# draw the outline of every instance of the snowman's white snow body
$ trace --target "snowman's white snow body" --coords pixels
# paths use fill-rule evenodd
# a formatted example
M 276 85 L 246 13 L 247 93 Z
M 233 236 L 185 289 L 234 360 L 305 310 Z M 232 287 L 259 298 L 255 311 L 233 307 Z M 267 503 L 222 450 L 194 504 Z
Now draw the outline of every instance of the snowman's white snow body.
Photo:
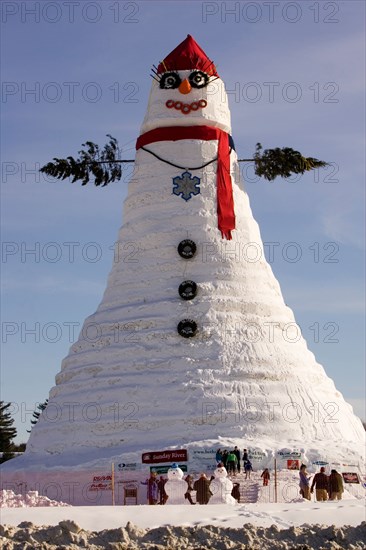
M 230 113 L 224 84 L 207 61 L 203 61 L 211 71 L 209 85 L 182 94 L 179 88 L 165 89 L 160 88 L 161 71 L 153 82 L 147 112 L 140 133 L 172 131 L 172 139 L 153 142 L 137 151 L 134 174 L 129 184 L 115 260 L 102 301 L 96 312 L 86 319 L 78 340 L 72 345 L 50 394 L 48 408 L 57 410 L 57 423 L 52 415 L 44 414 L 31 432 L 24 461 L 35 453 L 53 455 L 85 451 L 88 457 L 97 449 L 99 453 L 113 447 L 131 452 L 206 441 L 212 446 L 217 437 L 253 439 L 271 452 L 272 447 L 311 450 L 319 458 L 329 455 L 333 461 L 360 460 L 364 453 L 364 431 L 362 425 L 312 354 L 298 330 L 293 313 L 285 304 L 280 287 L 265 256 L 259 228 L 251 213 L 248 196 L 241 185 L 236 153 L 231 150 L 230 163 L 236 222 L 232 241 L 223 240 L 218 227 L 217 202 L 217 139 L 174 139 L 175 127 L 210 127 L 231 134 Z M 188 200 L 173 194 L 173 181 L 183 178 L 183 172 L 190 168 L 191 177 L 200 178 L 200 192 Z M 214 402 L 219 411 L 241 410 L 237 423 L 221 424 L 222 414 L 202 416 L 202 406 Z M 192 239 L 197 245 L 197 254 L 190 261 L 179 256 L 177 246 L 184 239 Z M 195 320 L 198 334 L 187 340 L 177 332 L 178 323 L 186 318 Z M 200 66 L 193 61 L 189 68 L 178 61 L 170 66 L 184 83 Z M 179 285 L 188 280 L 197 283 L 197 295 L 193 300 L 183 301 L 178 292 Z M 84 413 L 88 403 L 95 403 L 101 415 L 97 422 L 89 422 Z M 177 101 L 195 107 L 198 100 L 208 104 L 184 114 L 177 108 Z M 129 420 L 116 422 L 116 403 L 123 406 Z M 70 423 L 70 402 L 76 402 Z M 334 404 L 335 416 L 324 406 Z M 314 403 L 320 405 L 314 421 Z M 167 102 L 174 102 L 174 108 L 167 108 Z M 97 327 L 97 338 L 90 329 Z M 255 422 L 242 420 L 254 416 Z
M 224 466 L 218 466 L 214 472 L 214 478 L 210 484 L 210 488 L 212 495 L 210 499 L 209 504 L 237 504 L 237 502 L 231 495 L 233 484 L 230 479 L 227 478 L 227 472 Z
M 184 498 L 188 488 L 188 484 L 183 478 L 184 474 L 181 468 L 177 467 L 170 467 L 167 473 L 168 480 L 165 484 L 164 488 L 166 493 L 168 497 L 166 504 L 189 504 L 188 500 Z

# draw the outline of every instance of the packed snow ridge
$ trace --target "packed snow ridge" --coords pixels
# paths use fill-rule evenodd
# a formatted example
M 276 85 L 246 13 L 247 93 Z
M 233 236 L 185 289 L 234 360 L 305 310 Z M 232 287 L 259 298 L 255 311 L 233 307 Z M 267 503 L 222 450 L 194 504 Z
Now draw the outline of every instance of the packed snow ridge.
M 25 495 L 20 494 L 16 494 L 10 490 L 0 490 L 0 508 L 8 508 L 31 507 L 47 507 L 66 506 L 70 506 L 69 504 L 54 500 L 52 500 L 45 496 L 39 495 L 38 491 L 28 491 Z
M 65 520 L 53 527 L 37 526 L 27 521 L 20 523 L 18 527 L 0 526 L 0 542 L 4 550 L 30 550 L 36 547 L 46 550 L 55 550 L 59 548 L 68 548 L 72 549 L 85 548 L 92 550 L 106 549 L 133 550 L 137 549 L 156 550 L 164 549 L 187 550 L 212 548 L 216 549 L 259 550 L 291 550 L 295 549 L 310 550 L 315 548 L 319 550 L 357 549 L 365 549 L 364 536 L 366 521 L 356 527 L 341 527 L 304 524 L 300 527 L 292 527 L 281 530 L 275 525 L 265 528 L 255 526 L 251 524 L 244 524 L 242 528 L 225 528 L 218 526 L 162 526 L 149 530 L 140 528 L 129 522 L 124 527 L 98 532 L 84 531 L 78 524 L 71 520 Z

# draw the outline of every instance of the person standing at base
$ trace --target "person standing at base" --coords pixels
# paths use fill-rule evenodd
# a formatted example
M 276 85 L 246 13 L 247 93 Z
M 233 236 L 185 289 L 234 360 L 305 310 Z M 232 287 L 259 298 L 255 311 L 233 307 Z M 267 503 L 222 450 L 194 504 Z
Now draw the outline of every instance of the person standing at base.
M 253 469 L 251 462 L 248 459 L 245 463 L 244 467 L 245 473 L 245 479 L 250 479 L 250 474 Z
M 315 486 L 316 492 L 316 501 L 324 501 L 328 500 L 328 493 L 329 481 L 328 477 L 325 473 L 325 468 L 321 467 L 320 471 L 314 476 L 311 487 L 310 492 L 313 493 Z
M 234 483 L 233 486 L 232 493 L 231 491 L 231 495 L 239 504 L 240 502 L 240 497 L 241 499 L 240 490 L 240 484 L 238 483 Z
M 218 464 L 222 462 L 222 453 L 221 449 L 218 449 L 216 452 L 215 458 L 216 462 L 216 464 Z
M 227 466 L 226 468 L 229 475 L 236 475 L 237 462 L 237 458 L 234 452 L 235 451 L 230 451 L 227 458 Z
M 185 494 L 185 498 L 189 501 L 191 505 L 195 505 L 195 501 L 194 503 L 191 496 L 191 492 L 193 491 L 193 485 L 192 487 L 193 480 L 193 476 L 188 474 L 185 479 L 186 483 L 187 481 L 188 487 L 187 491 Z
M 159 500 L 159 504 L 162 505 L 163 505 L 166 503 L 168 496 L 165 491 L 165 484 L 167 480 L 162 476 L 160 476 L 160 478 L 158 482 Z
M 210 483 L 205 473 L 201 473 L 199 479 L 194 482 L 193 489 L 196 493 L 196 500 L 200 505 L 208 504 L 210 498 L 212 494 L 210 490 Z
M 263 486 L 268 486 L 268 483 L 270 479 L 270 474 L 268 468 L 265 468 L 261 475 L 261 478 L 263 478 Z
M 233 452 L 235 455 L 237 459 L 237 470 L 239 474 L 240 472 L 240 462 L 241 458 L 240 451 L 237 446 L 235 446 Z
M 342 498 L 342 493 L 344 492 L 343 479 L 341 475 L 334 469 L 332 469 L 329 478 L 329 496 L 330 500 L 341 500 Z
M 157 472 L 153 471 L 152 471 L 149 478 L 144 482 L 140 482 L 141 484 L 146 485 L 147 485 L 147 497 L 149 505 L 156 505 L 158 502 L 159 494 L 159 490 L 157 476 Z
M 245 471 L 245 465 L 248 460 L 249 460 L 248 455 L 248 453 L 247 449 L 243 449 L 243 468 Z
M 299 475 L 300 481 L 299 486 L 300 484 L 300 492 L 304 499 L 311 500 L 310 487 L 310 476 L 308 476 L 308 472 L 306 470 L 306 465 L 302 464 L 300 468 Z

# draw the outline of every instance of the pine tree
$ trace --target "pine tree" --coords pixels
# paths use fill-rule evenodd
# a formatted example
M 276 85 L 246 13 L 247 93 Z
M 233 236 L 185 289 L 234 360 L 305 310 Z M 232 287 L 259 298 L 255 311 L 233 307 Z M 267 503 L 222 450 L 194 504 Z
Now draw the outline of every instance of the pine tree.
M 8 410 L 12 403 L 6 403 L 0 400 L 0 464 L 14 457 L 13 450 L 14 452 L 14 444 L 12 440 L 17 436 L 17 429 L 13 426 L 14 420 L 11 416 Z
M 26 430 L 29 434 L 36 423 L 37 424 L 38 421 L 42 413 L 45 409 L 46 408 L 48 403 L 48 399 L 46 399 L 45 402 L 41 403 L 38 403 L 36 409 L 33 413 L 33 419 L 31 420 L 31 424 L 32 426 L 30 430 Z

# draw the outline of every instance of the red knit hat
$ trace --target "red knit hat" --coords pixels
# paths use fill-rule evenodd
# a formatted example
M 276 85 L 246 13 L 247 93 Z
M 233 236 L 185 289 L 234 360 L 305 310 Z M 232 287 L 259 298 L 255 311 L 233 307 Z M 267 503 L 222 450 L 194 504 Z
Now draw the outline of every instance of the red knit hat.
M 169 71 L 186 70 L 197 69 L 205 72 L 210 75 L 218 77 L 214 63 L 209 59 L 205 53 L 193 38 L 191 35 L 187 35 L 187 38 L 176 47 L 159 65 L 157 71 L 160 74 Z

